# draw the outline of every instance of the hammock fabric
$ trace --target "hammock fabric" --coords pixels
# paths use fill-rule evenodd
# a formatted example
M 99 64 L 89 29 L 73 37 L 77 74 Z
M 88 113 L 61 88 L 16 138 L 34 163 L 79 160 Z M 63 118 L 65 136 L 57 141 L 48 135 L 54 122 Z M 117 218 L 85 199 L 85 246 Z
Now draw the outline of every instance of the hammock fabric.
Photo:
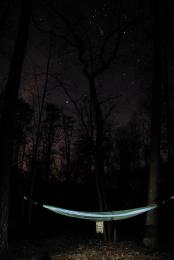
M 52 206 L 43 204 L 42 207 L 48 210 L 58 214 L 66 216 L 75 218 L 84 219 L 92 221 L 116 221 L 129 218 L 134 217 L 141 214 L 145 213 L 154 209 L 163 204 L 165 204 L 169 201 L 174 199 L 174 196 L 171 196 L 170 198 L 164 201 L 163 201 L 159 204 L 154 204 L 143 207 L 136 208 L 132 209 L 115 211 L 105 212 L 87 212 L 71 210 L 66 209 Z M 24 196 L 24 200 L 28 200 L 28 198 Z M 37 202 L 33 202 L 33 204 L 38 205 L 38 203 Z
M 144 213 L 154 209 L 157 208 L 157 204 L 154 204 L 154 205 L 143 207 L 125 210 L 116 211 L 104 212 L 87 212 L 70 210 L 52 206 L 47 205 L 43 205 L 43 207 L 55 213 L 70 217 L 76 218 L 89 220 L 94 221 L 116 221 L 133 217 Z

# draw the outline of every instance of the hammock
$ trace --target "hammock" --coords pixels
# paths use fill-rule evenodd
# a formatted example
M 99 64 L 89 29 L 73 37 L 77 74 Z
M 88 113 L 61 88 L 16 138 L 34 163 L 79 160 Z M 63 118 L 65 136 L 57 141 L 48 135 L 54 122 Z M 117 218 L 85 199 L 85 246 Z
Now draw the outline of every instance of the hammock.
M 87 212 L 71 210 L 66 209 L 52 206 L 50 205 L 43 204 L 42 207 L 48 210 L 58 214 L 66 216 L 75 218 L 84 219 L 92 221 L 116 221 L 129 218 L 134 217 L 141 214 L 145 213 L 152 210 L 156 208 L 162 204 L 166 204 L 169 201 L 173 199 L 174 199 L 174 196 L 172 196 L 167 200 L 163 201 L 159 204 L 154 204 L 143 207 L 136 208 L 132 209 L 122 210 L 117 211 L 101 212 Z M 28 198 L 24 196 L 24 200 L 28 200 Z M 33 204 L 38 205 L 38 203 L 37 202 L 33 202 Z
M 125 210 L 116 211 L 104 212 L 87 212 L 70 210 L 52 206 L 47 205 L 43 205 L 44 208 L 53 212 L 59 214 L 70 217 L 76 218 L 89 220 L 94 221 L 116 221 L 124 219 L 133 217 L 141 214 L 154 209 L 157 208 L 157 204 L 154 204 L 154 205 L 143 207 Z

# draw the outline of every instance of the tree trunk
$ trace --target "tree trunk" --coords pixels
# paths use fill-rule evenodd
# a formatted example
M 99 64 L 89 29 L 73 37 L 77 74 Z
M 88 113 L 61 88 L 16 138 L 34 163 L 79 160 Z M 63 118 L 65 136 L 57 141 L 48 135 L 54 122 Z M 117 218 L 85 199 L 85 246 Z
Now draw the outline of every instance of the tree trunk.
M 166 118 L 167 136 L 167 144 L 168 158 L 168 162 L 169 166 L 172 165 L 173 157 L 172 137 L 172 125 L 171 106 L 171 99 L 169 89 L 169 85 L 168 66 L 168 60 L 167 43 L 168 33 L 167 29 L 168 23 L 168 19 L 167 15 L 169 15 L 167 11 L 165 13 L 165 22 L 163 22 L 163 33 L 162 58 L 163 62 L 162 66 L 163 70 L 162 76 L 163 82 L 164 96 L 166 107 Z
M 153 62 L 152 88 L 152 107 L 151 130 L 151 140 L 150 163 L 149 177 L 148 196 L 148 204 L 152 204 L 157 202 L 158 190 L 158 183 L 160 167 L 160 146 L 161 124 L 161 80 L 162 82 L 161 75 L 162 71 L 161 66 L 161 34 L 160 27 L 161 29 L 160 22 L 160 5 L 158 0 L 153 0 L 152 6 L 153 14 Z M 154 248 L 158 246 L 158 230 L 157 211 L 155 210 L 148 213 L 146 219 L 146 232 L 144 240 L 144 245 Z
M 95 175 L 96 173 L 96 184 L 99 203 L 100 211 L 107 211 L 108 209 L 108 205 L 106 197 L 106 191 L 104 177 L 104 155 L 103 148 L 104 130 L 102 114 L 101 108 L 97 97 L 96 88 L 95 78 L 91 76 L 91 77 L 88 78 L 89 82 L 90 96 L 91 101 L 94 111 L 95 128 L 94 153 Z M 105 222 L 104 233 L 104 239 L 107 240 L 111 240 L 110 233 L 110 224 L 108 221 L 106 224 Z
M 21 1 L 21 16 L 20 20 L 18 33 L 15 46 L 14 53 L 11 63 L 9 74 L 5 91 L 5 97 L 1 120 L 0 139 L 0 165 L 1 169 L 0 178 L 0 251 L 2 252 L 6 250 L 8 246 L 8 217 L 9 197 L 10 173 L 12 160 L 13 148 L 13 140 L 14 138 L 15 124 L 16 106 L 19 88 L 20 82 L 21 73 L 23 64 L 27 42 L 29 26 L 30 18 L 31 4 L 30 0 Z

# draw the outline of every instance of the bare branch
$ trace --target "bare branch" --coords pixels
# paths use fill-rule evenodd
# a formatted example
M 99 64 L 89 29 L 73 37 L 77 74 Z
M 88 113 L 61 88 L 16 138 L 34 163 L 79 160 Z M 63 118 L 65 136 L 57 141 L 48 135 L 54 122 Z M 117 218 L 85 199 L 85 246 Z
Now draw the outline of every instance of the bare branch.
M 78 57 L 79 61 L 83 64 L 84 68 L 83 69 L 84 73 L 88 78 L 90 74 L 89 75 L 88 68 L 89 64 L 88 60 L 84 58 L 84 55 L 86 51 L 83 47 L 83 41 L 76 32 L 70 21 L 60 12 L 59 12 L 54 4 L 54 1 L 50 1 L 50 5 L 53 12 L 57 14 L 59 18 L 63 21 L 68 30 L 68 34 L 69 32 L 72 36 L 75 43 L 69 41 L 71 40 L 67 39 L 68 41 L 71 45 L 72 46 L 76 48 L 78 53 Z M 58 35 L 60 36 L 58 37 L 62 37 L 66 40 L 65 36 Z
M 113 100 L 117 99 L 121 97 L 121 95 L 117 95 L 115 96 L 109 97 L 101 101 L 100 100 L 100 105 L 102 105 L 112 100 Z
M 63 22 L 67 28 L 69 33 L 73 36 L 74 40 L 78 43 L 82 41 L 81 40 L 77 33 L 75 32 L 74 27 L 73 27 L 71 22 L 69 21 L 67 17 L 65 17 L 62 13 L 58 11 L 54 3 L 54 1 L 50 1 L 50 6 L 52 10 Z
M 148 17 L 143 17 L 137 18 L 133 20 L 128 22 L 123 26 L 121 26 L 121 10 L 119 10 L 118 19 L 118 27 L 117 31 L 114 31 L 108 34 L 105 38 L 103 42 L 101 49 L 99 57 L 100 56 L 101 67 L 96 70 L 95 75 L 96 76 L 100 74 L 108 68 L 116 58 L 122 38 L 123 33 L 129 29 L 131 27 L 148 19 L 150 18 Z M 106 61 L 104 57 L 106 48 L 110 40 L 114 37 L 116 37 L 117 34 L 117 40 L 115 44 L 115 47 L 111 55 Z
M 118 104 L 113 104 L 108 110 L 104 117 L 103 122 L 105 122 L 111 114 L 111 113 L 115 108 L 117 105 Z
M 77 48 L 77 45 L 72 42 L 65 34 L 57 33 L 55 31 L 46 29 L 44 27 L 44 29 L 39 26 L 33 16 L 32 15 L 32 20 L 33 24 L 38 31 L 42 33 L 51 35 L 55 37 L 60 38 L 62 39 L 72 47 L 75 48 Z
M 83 46 L 80 42 L 80 44 L 77 49 L 78 52 L 78 56 L 79 60 L 83 65 L 84 66 L 83 71 L 86 76 L 89 77 L 90 75 L 88 71 L 88 69 L 89 61 L 84 58 L 85 49 L 84 51 Z
M 78 106 L 76 101 L 74 100 L 65 86 L 65 84 L 68 85 L 67 83 L 62 82 L 59 78 L 54 76 L 57 81 L 58 81 L 59 85 L 63 90 L 74 106 L 74 107 L 76 111 L 79 116 L 83 126 L 84 126 L 85 129 L 89 137 L 89 133 L 88 128 L 84 120 L 83 113 L 81 111 L 80 107 Z

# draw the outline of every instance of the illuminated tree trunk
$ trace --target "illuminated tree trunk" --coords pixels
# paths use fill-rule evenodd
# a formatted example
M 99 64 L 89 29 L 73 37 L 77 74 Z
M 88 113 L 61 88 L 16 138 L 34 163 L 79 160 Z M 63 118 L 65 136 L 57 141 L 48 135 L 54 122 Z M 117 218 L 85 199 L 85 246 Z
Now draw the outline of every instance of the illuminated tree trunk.
M 96 184 L 99 203 L 100 209 L 100 211 L 108 211 L 108 206 L 106 196 L 106 191 L 104 177 L 104 150 L 103 146 L 104 136 L 104 128 L 101 108 L 97 97 L 95 77 L 91 76 L 89 78 L 88 76 L 89 83 L 90 97 L 94 112 L 95 128 L 95 132 L 94 149 L 94 162 L 95 166 Z M 106 224 L 105 222 L 104 234 L 104 238 L 105 240 L 109 240 L 111 239 L 110 234 L 110 224 L 108 221 Z
M 18 33 L 15 46 L 14 53 L 11 63 L 10 68 L 9 74 L 5 91 L 5 97 L 1 120 L 0 133 L 0 165 L 1 169 L 0 176 L 0 251 L 2 252 L 6 250 L 8 246 L 8 219 L 9 197 L 10 173 L 12 164 L 13 142 L 14 137 L 15 125 L 16 106 L 19 88 L 20 82 L 21 73 L 23 64 L 27 42 L 29 26 L 30 18 L 31 4 L 30 0 L 21 1 L 21 16 L 20 20 Z
M 149 175 L 148 198 L 148 204 L 152 204 L 157 202 L 158 192 L 158 184 L 160 168 L 160 146 L 161 124 L 161 85 L 162 81 L 161 76 L 162 72 L 161 65 L 161 34 L 160 27 L 161 29 L 160 22 L 160 4 L 158 0 L 153 0 L 152 6 L 153 14 L 153 64 L 152 87 L 152 107 L 151 130 L 151 140 L 150 163 Z M 148 246 L 153 248 L 158 246 L 158 230 L 157 211 L 155 210 L 148 213 L 146 219 L 146 231 L 144 240 L 144 244 Z

